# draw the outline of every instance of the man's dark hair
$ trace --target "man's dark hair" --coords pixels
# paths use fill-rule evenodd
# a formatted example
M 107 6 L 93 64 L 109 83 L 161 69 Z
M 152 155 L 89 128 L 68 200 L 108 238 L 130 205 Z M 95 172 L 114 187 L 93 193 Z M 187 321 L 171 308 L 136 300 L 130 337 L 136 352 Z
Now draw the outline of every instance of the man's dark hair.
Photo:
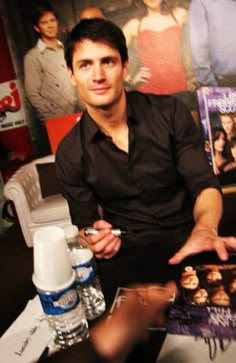
M 37 26 L 41 17 L 46 13 L 49 12 L 53 13 L 58 20 L 58 16 L 57 13 L 50 3 L 47 1 L 37 1 L 32 11 L 32 21 L 33 25 Z
M 72 71 L 73 68 L 72 63 L 75 46 L 82 41 L 87 39 L 96 42 L 103 42 L 109 44 L 113 48 L 119 51 L 122 63 L 123 65 L 128 59 L 128 52 L 126 44 L 126 40 L 124 35 L 121 29 L 111 21 L 99 18 L 95 18 L 93 19 L 85 19 L 80 21 L 72 30 L 68 36 L 65 43 L 65 57 L 67 65 Z

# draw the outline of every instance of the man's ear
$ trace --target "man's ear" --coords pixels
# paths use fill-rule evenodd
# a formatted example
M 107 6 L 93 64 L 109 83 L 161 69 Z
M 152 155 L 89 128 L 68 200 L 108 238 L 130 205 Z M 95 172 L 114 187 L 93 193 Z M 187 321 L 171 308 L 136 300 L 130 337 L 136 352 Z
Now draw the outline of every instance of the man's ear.
M 76 86 L 76 83 L 75 78 L 73 72 L 71 68 L 67 67 L 67 68 L 69 75 L 70 81 L 72 85 Z
M 123 65 L 123 79 L 125 80 L 127 76 L 129 73 L 129 62 L 127 61 L 125 61 Z

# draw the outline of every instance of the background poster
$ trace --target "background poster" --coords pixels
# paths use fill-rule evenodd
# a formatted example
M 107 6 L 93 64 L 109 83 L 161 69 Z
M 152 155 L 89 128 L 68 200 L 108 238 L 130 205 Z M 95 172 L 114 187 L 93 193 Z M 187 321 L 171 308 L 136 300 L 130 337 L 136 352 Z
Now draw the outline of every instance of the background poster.
M 208 158 L 210 164 L 213 168 L 220 181 L 223 186 L 232 186 L 236 184 L 236 162 L 234 158 L 234 149 L 236 159 L 236 87 L 201 87 L 197 92 L 199 104 L 199 108 L 202 130 L 205 141 L 205 148 Z
M 197 90 L 203 86 L 226 87 L 224 86 L 236 87 L 236 38 L 232 36 L 234 32 L 234 25 L 236 13 L 236 2 L 227 0 L 151 0 L 147 1 L 139 0 L 77 0 L 50 0 L 51 3 L 57 11 L 60 23 L 60 30 L 59 39 L 64 42 L 68 33 L 76 24 L 79 20 L 79 13 L 84 7 L 94 6 L 100 8 L 106 17 L 121 27 L 125 34 L 129 51 L 130 67 L 130 72 L 125 86 L 127 90 L 137 89 L 146 92 L 161 94 L 171 94 L 183 101 L 190 110 L 195 121 L 199 125 L 200 120 L 197 96 Z M 23 87 L 24 77 L 22 64 L 26 52 L 36 44 L 37 36 L 33 29 L 31 21 L 31 11 L 38 0 L 2 0 L 0 9 L 7 35 L 13 61 L 17 76 Z M 35 122 L 35 117 L 27 100 L 23 97 L 24 106 L 30 128 Z

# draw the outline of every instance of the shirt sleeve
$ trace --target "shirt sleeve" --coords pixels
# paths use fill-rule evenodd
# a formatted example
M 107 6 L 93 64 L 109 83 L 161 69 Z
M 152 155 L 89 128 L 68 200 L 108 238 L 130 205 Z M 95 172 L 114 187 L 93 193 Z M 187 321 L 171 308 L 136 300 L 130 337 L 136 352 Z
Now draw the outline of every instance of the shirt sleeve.
M 73 139 L 73 134 L 69 134 L 59 146 L 56 155 L 56 164 L 57 176 L 59 180 L 62 194 L 67 200 L 70 212 L 72 223 L 76 225 L 80 228 L 87 226 L 91 226 L 93 222 L 99 219 L 98 208 L 98 202 L 93 189 L 85 180 L 83 161 L 83 151 L 79 144 L 79 138 L 75 137 L 78 143 L 72 143 L 71 136 Z
M 193 0 L 190 5 L 188 13 L 188 28 L 190 45 L 191 49 L 192 59 L 193 66 L 197 80 L 202 84 L 205 85 L 217 86 L 217 81 L 211 67 L 210 40 L 208 34 L 208 24 L 209 14 L 207 14 L 207 11 L 200 0 Z
M 173 128 L 174 136 L 174 146 L 176 149 L 176 156 L 177 170 L 183 177 L 188 190 L 190 191 L 194 198 L 205 188 L 212 187 L 221 190 L 221 187 L 217 177 L 216 177 L 212 168 L 209 163 L 204 148 L 204 140 L 200 128 L 198 128 L 186 106 L 179 101 L 175 101 L 172 110 L 174 122 Z

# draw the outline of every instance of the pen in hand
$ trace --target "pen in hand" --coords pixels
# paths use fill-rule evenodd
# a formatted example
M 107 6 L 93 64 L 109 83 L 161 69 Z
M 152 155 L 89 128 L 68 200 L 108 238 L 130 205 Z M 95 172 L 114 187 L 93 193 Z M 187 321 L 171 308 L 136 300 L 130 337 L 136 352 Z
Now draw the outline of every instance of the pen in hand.
M 90 228 L 86 228 L 84 231 L 84 235 L 86 236 L 93 235 L 99 233 L 99 232 L 101 229 Z M 118 228 L 114 229 L 112 229 L 110 230 L 113 235 L 118 237 L 122 235 L 127 233 L 127 232 Z

